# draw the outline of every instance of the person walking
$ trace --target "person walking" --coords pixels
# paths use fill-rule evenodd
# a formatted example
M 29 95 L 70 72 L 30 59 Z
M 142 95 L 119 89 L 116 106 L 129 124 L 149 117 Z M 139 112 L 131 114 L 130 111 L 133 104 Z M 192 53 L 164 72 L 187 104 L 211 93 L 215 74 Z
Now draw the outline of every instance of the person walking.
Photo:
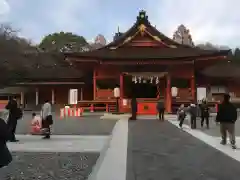
M 203 100 L 201 106 L 200 104 L 201 114 L 201 126 L 202 128 L 204 124 L 204 120 L 205 122 L 208 130 L 209 128 L 209 108 L 208 104 L 206 100 Z
M 17 124 L 18 119 L 22 118 L 22 111 L 18 106 L 18 105 L 17 101 L 15 97 L 13 98 L 11 97 L 8 103 L 5 108 L 5 109 L 9 110 L 9 115 L 7 123 L 8 127 L 8 128 L 10 131 L 11 135 L 9 141 L 12 142 L 17 142 L 20 141 L 16 139 L 15 135 Z
M 220 130 L 222 138 L 221 143 L 222 145 L 226 145 L 227 136 L 227 132 L 228 132 L 231 144 L 233 149 L 236 149 L 236 145 L 235 130 L 235 123 L 237 119 L 237 111 L 235 107 L 230 101 L 230 95 L 226 94 L 225 93 L 223 100 L 223 101 L 219 106 L 219 107 L 216 118 L 216 122 L 219 122 L 220 124 Z
M 179 126 L 181 129 L 184 122 L 186 115 L 186 111 L 184 110 L 186 110 L 184 106 L 184 104 L 181 104 L 177 112 L 178 116 L 178 120 L 181 122 L 179 122 Z
M 157 104 L 157 108 L 159 119 L 159 120 L 164 121 L 164 111 L 165 113 L 164 101 L 163 100 L 159 100 Z
M 192 102 L 188 108 L 188 111 L 190 115 L 191 127 L 192 129 L 196 129 L 196 125 L 197 111 L 197 106 L 193 103 Z
M 10 164 L 12 160 L 12 156 L 6 144 L 6 143 L 9 139 L 10 134 L 8 126 L 6 122 L 8 120 L 9 112 L 10 111 L 5 110 L 1 110 L 0 115 L 0 168 L 2 168 Z
M 42 127 L 43 135 L 44 135 L 43 139 L 50 139 L 51 130 L 50 127 L 53 123 L 52 112 L 52 108 L 50 102 L 47 100 L 46 100 L 42 107 L 41 113 L 42 121 Z

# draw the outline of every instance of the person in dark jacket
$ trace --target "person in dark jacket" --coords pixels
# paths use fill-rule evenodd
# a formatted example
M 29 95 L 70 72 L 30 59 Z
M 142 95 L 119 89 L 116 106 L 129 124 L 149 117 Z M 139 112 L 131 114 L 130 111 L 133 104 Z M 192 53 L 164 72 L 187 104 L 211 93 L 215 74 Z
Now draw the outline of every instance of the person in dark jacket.
M 190 115 L 191 123 L 191 127 L 192 129 L 196 129 L 196 124 L 197 110 L 197 106 L 193 103 L 192 102 L 188 108 L 188 112 Z
M 181 129 L 184 122 L 186 115 L 186 109 L 184 105 L 185 104 L 181 104 L 177 112 L 178 116 L 178 120 L 181 122 L 179 122 L 179 126 Z
M 164 101 L 163 100 L 159 100 L 157 104 L 157 109 L 159 117 L 159 120 L 163 121 L 164 119 L 164 114 L 165 110 Z
M 8 165 L 12 160 L 12 156 L 7 147 L 6 142 L 8 141 L 10 133 L 6 122 L 8 118 L 9 114 L 9 112 L 5 110 L 2 110 L 0 113 L 0 168 L 1 168 Z
M 131 102 L 131 109 L 132 117 L 131 115 L 130 120 L 137 120 L 137 99 L 134 97 L 132 97 Z
M 208 104 L 206 100 L 203 100 L 201 106 L 200 104 L 201 114 L 201 126 L 202 128 L 204 124 L 204 120 L 205 122 L 208 130 L 209 128 L 209 108 Z
M 216 122 L 220 122 L 220 130 L 222 138 L 221 142 L 222 146 L 226 144 L 227 132 L 229 133 L 230 142 L 232 146 L 233 149 L 237 149 L 236 148 L 235 142 L 236 144 L 235 135 L 235 123 L 237 119 L 237 111 L 235 107 L 230 101 L 230 97 L 227 93 L 226 95 L 225 93 L 223 102 L 219 105 L 219 107 L 216 118 Z
M 9 116 L 7 124 L 11 134 L 9 141 L 13 142 L 17 142 L 20 140 L 16 140 L 15 133 L 17 125 L 18 117 L 19 110 L 16 98 L 13 98 L 11 97 L 8 103 L 5 108 L 8 110 L 9 110 Z

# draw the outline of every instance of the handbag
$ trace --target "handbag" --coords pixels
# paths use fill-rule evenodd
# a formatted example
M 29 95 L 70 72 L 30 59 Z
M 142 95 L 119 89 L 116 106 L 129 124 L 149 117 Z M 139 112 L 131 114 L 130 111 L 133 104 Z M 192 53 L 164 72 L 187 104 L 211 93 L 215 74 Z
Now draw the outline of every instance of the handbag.
M 16 112 L 16 119 L 18 120 L 22 119 L 23 115 L 23 112 L 21 108 L 17 108 L 15 114 Z

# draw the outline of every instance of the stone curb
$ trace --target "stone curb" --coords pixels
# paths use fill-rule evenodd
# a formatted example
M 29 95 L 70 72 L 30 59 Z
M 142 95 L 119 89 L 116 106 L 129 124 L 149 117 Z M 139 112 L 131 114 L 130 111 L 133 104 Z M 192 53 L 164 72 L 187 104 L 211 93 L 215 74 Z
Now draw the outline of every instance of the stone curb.
M 99 118 L 102 120 L 116 120 L 123 119 L 127 119 L 132 115 L 128 114 L 122 114 L 118 115 L 118 114 L 105 113 L 104 115 Z

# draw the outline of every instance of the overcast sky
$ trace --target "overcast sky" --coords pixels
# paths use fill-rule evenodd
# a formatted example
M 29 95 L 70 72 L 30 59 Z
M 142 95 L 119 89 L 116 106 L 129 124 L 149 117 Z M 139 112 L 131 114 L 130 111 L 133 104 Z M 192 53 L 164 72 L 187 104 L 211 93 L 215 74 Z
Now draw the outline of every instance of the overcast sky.
M 0 22 L 6 22 L 11 23 L 13 27 L 20 30 L 21 36 L 30 39 L 37 44 L 46 34 L 62 31 L 70 31 L 86 37 L 86 39 L 91 40 L 98 34 L 103 34 L 108 40 L 112 40 L 113 34 L 117 31 L 117 27 L 120 26 L 120 31 L 124 31 L 131 27 L 135 21 L 139 11 L 143 9 L 146 10 L 152 24 L 157 26 L 158 30 L 171 37 L 178 25 L 183 24 L 189 28 L 195 43 L 200 43 L 208 41 L 214 44 L 227 45 L 231 47 L 240 46 L 240 0 L 120 0 L 32 0 L 0 0 Z

